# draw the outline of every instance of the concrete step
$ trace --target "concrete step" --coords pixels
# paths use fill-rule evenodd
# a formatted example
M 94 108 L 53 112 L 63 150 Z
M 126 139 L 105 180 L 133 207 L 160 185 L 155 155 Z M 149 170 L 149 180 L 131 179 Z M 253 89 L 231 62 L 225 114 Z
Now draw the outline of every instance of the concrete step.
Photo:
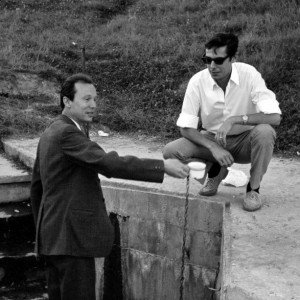
M 25 201 L 17 203 L 4 203 L 0 204 L 0 259 L 4 257 L 22 257 L 30 255 L 33 255 L 34 248 L 35 228 L 31 207 L 29 201 Z
M 44 263 L 42 260 L 38 260 L 34 252 L 35 227 L 30 202 L 30 186 L 31 176 L 24 166 L 9 159 L 4 153 L 0 153 L 0 299 L 14 300 L 17 299 L 46 299 Z
M 32 282 L 25 285 L 21 285 L 17 287 L 0 287 L 0 299 L 3 300 L 44 300 L 48 299 L 48 297 L 44 286 L 38 282 Z
M 29 200 L 17 203 L 2 203 L 0 206 L 0 287 L 5 287 L 18 286 L 34 279 L 37 280 L 38 276 L 37 275 L 42 273 L 43 267 L 43 262 L 37 260 L 34 251 L 35 226 Z
M 0 259 L 0 288 L 4 289 L 5 288 L 12 287 L 16 288 L 33 282 L 40 282 L 44 287 L 45 283 L 44 261 L 38 260 L 35 256 L 31 255 L 30 256 L 18 257 L 4 257 Z
M 2 153 L 0 153 L 0 203 L 18 202 L 29 199 L 30 193 L 30 186 L 31 176 L 29 172 L 20 164 L 18 164 L 9 159 Z

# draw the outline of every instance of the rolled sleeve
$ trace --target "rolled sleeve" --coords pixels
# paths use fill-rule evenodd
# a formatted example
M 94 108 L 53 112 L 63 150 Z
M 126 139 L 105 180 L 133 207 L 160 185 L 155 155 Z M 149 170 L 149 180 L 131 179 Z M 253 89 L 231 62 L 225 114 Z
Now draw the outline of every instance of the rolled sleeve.
M 256 105 L 259 111 L 265 114 L 274 114 L 272 113 L 282 114 L 281 110 L 280 110 L 278 101 L 277 100 L 263 99 L 264 100 L 259 100 Z
M 199 121 L 200 103 L 201 102 L 200 91 L 199 87 L 200 81 L 197 74 L 192 77 L 187 86 L 187 87 L 183 103 L 181 112 L 177 121 L 177 126 L 183 128 L 193 128 L 197 129 Z
M 199 117 L 185 113 L 182 112 L 179 116 L 179 117 L 176 124 L 178 127 L 185 128 L 193 128 L 197 129 L 199 120 Z
M 252 102 L 256 105 L 258 113 L 259 112 L 261 112 L 265 114 L 271 114 L 276 113 L 281 114 L 281 111 L 279 107 L 279 104 L 274 93 L 266 87 L 266 86 L 265 82 L 261 76 L 261 74 L 255 71 L 255 75 L 253 77 L 253 90 L 251 94 Z

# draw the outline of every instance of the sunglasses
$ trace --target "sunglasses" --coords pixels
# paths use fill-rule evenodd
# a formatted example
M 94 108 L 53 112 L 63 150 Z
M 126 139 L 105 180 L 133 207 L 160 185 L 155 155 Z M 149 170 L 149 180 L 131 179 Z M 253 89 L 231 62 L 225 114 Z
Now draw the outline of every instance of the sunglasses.
M 202 61 L 206 64 L 211 64 L 212 61 L 214 61 L 214 63 L 218 65 L 222 65 L 224 62 L 229 56 L 223 57 L 218 57 L 214 58 L 208 57 L 204 55 L 202 58 Z

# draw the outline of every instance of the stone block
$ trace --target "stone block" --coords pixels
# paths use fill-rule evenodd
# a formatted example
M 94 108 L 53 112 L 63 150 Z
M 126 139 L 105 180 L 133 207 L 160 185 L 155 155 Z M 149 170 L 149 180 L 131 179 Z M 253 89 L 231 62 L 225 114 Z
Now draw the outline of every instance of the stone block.
M 158 299 L 171 299 L 179 299 L 180 291 L 180 281 L 181 269 L 181 265 L 178 260 L 177 262 L 172 260 L 166 259 L 164 259 L 162 263 L 163 268 L 162 269 L 162 284 L 163 288 L 161 293 L 161 297 Z
M 148 220 L 146 221 L 147 231 L 146 241 L 147 243 L 147 252 L 154 254 L 163 256 L 167 255 L 166 248 L 166 227 L 165 223 L 159 222 L 155 220 Z
M 179 226 L 183 228 L 184 224 L 185 201 L 185 199 L 180 197 L 169 196 L 166 198 L 167 204 L 167 208 L 166 221 L 174 225 Z
M 21 182 L 30 182 L 31 180 L 31 176 L 27 171 L 22 169 L 18 166 L 10 159 L 0 153 L 0 184 L 5 184 Z
M 130 218 L 131 217 L 123 217 L 118 215 L 119 224 L 120 228 L 120 246 L 123 247 L 127 248 L 128 247 L 130 230 L 129 226 Z
M 170 300 L 179 299 L 180 291 L 181 265 L 180 263 L 165 257 L 157 256 L 138 251 L 127 250 L 123 250 L 124 255 L 122 268 L 123 272 L 123 293 L 124 299 L 141 300 L 141 299 L 154 300 L 159 299 Z M 207 288 L 213 286 L 216 274 L 215 270 L 209 270 L 200 266 L 189 265 L 185 265 L 184 274 L 184 299 L 209 299 L 212 293 L 213 292 Z
M 167 216 L 168 210 L 167 199 L 171 197 L 170 195 L 167 195 L 155 193 L 150 193 L 148 199 L 148 218 L 153 220 L 164 221 L 165 221 Z
M 168 223 L 166 223 L 166 228 L 165 243 L 166 247 L 165 256 L 169 257 L 171 259 L 180 260 L 180 259 L 182 255 L 182 250 L 183 232 L 183 228 L 179 226 Z
M 111 207 L 120 208 L 115 212 L 123 216 L 135 216 L 141 218 L 148 218 L 148 194 L 144 192 L 133 190 L 113 188 L 113 190 L 110 188 L 105 188 L 104 196 L 107 202 L 118 203 L 119 201 L 119 204 L 114 205 L 109 204 Z
M 102 190 L 105 201 L 106 208 L 108 212 L 118 213 L 120 210 L 120 200 L 118 194 L 118 192 L 116 188 L 104 186 L 102 184 Z
M 11 139 L 9 140 L 2 140 L 3 150 L 4 148 L 5 153 L 14 159 L 16 159 L 23 163 L 26 166 L 31 169 L 33 168 L 34 163 L 36 155 L 36 149 L 38 141 L 38 139 L 25 140 L 15 139 L 16 140 Z
M 221 237 L 219 234 L 200 231 L 189 231 L 189 252 L 190 256 L 189 261 L 190 263 L 203 266 L 209 268 L 217 268 L 220 259 L 221 251 Z
M 29 203 L 24 201 L 16 203 L 2 204 L 0 207 L 0 258 L 8 256 L 10 257 L 17 256 L 23 256 L 34 251 L 34 246 L 33 244 L 35 236 L 35 226 L 31 209 L 28 205 Z
M 211 232 L 220 232 L 222 229 L 223 209 L 223 205 L 224 204 L 210 201 L 205 201 L 198 199 L 193 199 L 189 201 L 188 214 L 188 228 L 196 230 L 199 230 Z
M 187 216 L 188 224 L 188 228 L 194 230 L 198 230 L 218 232 L 221 230 L 222 226 L 223 205 L 220 203 L 205 201 L 199 199 L 191 198 L 188 203 L 188 212 Z M 183 196 L 155 193 L 149 194 L 148 200 L 149 204 L 149 218 L 162 221 L 166 221 L 172 224 L 182 226 L 184 225 L 185 209 L 185 199 Z
M 123 273 L 123 293 L 124 299 L 140 300 L 165 299 L 161 297 L 161 293 L 163 288 L 162 273 L 163 266 L 162 262 L 164 259 L 150 255 L 144 252 L 124 250 L 123 255 L 123 263 L 122 267 Z
M 132 248 L 140 251 L 144 251 L 147 252 L 148 248 L 147 237 L 148 231 L 148 227 L 147 229 L 148 224 L 144 221 L 146 220 L 131 217 L 128 221 L 128 229 L 129 233 L 128 238 L 128 248 Z
M 183 277 L 184 275 L 183 290 L 183 299 L 210 299 L 212 292 L 208 288 L 208 286 L 213 286 L 214 281 L 216 276 L 215 272 L 206 269 L 200 266 L 186 264 L 184 268 Z M 181 263 L 175 262 L 171 260 L 165 259 L 162 262 L 162 284 L 163 288 L 161 294 L 161 296 L 157 299 L 179 299 L 180 293 L 181 269 Z
M 216 271 L 207 269 L 200 266 L 192 265 L 185 265 L 184 279 L 183 294 L 183 299 L 212 299 L 214 292 L 208 288 L 210 287 L 212 288 L 214 287 L 214 283 L 216 276 Z
M 29 199 L 30 195 L 30 182 L 17 182 L 19 183 L 14 183 L 0 184 L 0 203 L 2 203 L 17 202 Z

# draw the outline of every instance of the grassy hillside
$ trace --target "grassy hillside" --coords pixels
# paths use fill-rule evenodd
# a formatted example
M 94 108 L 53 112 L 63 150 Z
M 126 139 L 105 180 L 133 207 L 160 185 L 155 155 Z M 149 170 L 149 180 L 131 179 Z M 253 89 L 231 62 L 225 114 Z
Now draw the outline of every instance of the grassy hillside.
M 300 138 L 300 6 L 299 0 L 263 0 L 259 1 L 247 0 L 100 0 L 93 1 L 76 0 L 0 0 L 0 14 L 1 35 L 0 60 L 2 69 L 36 72 L 45 77 L 60 80 L 68 75 L 82 70 L 81 55 L 81 46 L 86 48 L 86 70 L 95 80 L 101 101 L 100 108 L 102 115 L 101 122 L 115 130 L 143 131 L 170 139 L 180 136 L 175 124 L 180 111 L 187 81 L 196 72 L 205 67 L 200 59 L 204 51 L 203 43 L 214 33 L 221 31 L 229 31 L 238 34 L 240 38 L 240 46 L 238 60 L 254 65 L 263 75 L 269 87 L 277 94 L 284 116 L 282 123 L 278 130 L 277 151 L 299 150 Z M 34 126 L 34 119 L 16 128 L 20 132 L 30 130 L 36 132 L 42 129 L 43 125 Z M 8 122 L 5 126 L 14 126 Z

